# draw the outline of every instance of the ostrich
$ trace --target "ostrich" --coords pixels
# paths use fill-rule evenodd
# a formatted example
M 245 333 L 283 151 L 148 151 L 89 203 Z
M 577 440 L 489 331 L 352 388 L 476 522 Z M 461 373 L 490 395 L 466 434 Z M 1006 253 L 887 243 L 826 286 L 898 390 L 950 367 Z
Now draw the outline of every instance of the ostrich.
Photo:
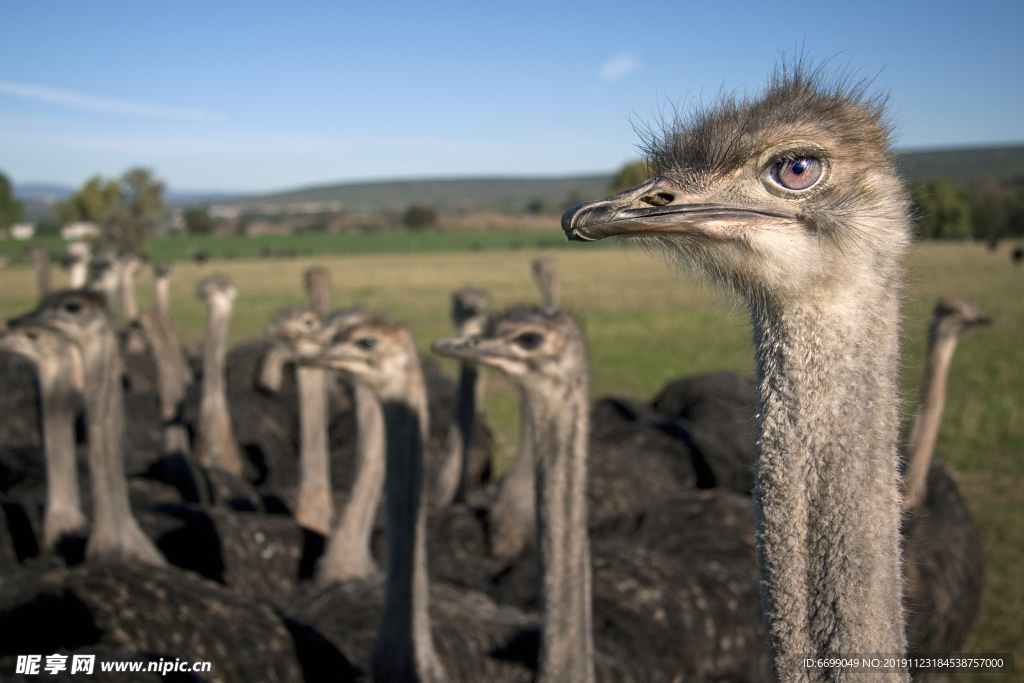
M 306 270 L 304 274 L 304 284 L 312 307 L 317 316 L 324 318 L 328 315 L 330 310 L 331 288 L 330 275 L 328 269 L 321 267 L 314 267 Z
M 528 446 L 532 438 L 528 431 L 530 422 L 523 413 L 520 420 L 520 438 L 516 455 L 511 468 L 502 481 L 497 498 L 489 514 L 491 552 L 495 557 L 510 558 L 519 555 L 535 535 L 534 462 Z M 558 309 L 560 298 L 558 271 L 553 258 L 547 257 L 536 259 L 532 265 L 532 274 L 541 292 L 544 310 L 552 312 Z
M 334 514 L 331 490 L 330 461 L 328 437 L 327 371 L 321 368 L 301 365 L 295 369 L 298 389 L 300 428 L 300 463 L 299 488 L 295 518 L 300 526 L 326 536 L 330 533 Z M 314 310 L 304 305 L 294 305 L 278 311 L 267 331 L 269 335 L 283 339 L 291 348 L 294 357 L 311 356 L 320 351 L 320 345 L 311 337 L 320 327 L 320 318 Z
M 234 438 L 226 397 L 224 358 L 232 307 L 238 290 L 222 275 L 214 275 L 201 281 L 197 289 L 197 297 L 206 303 L 209 313 L 208 328 L 204 346 L 202 388 L 202 398 L 195 438 L 194 451 L 195 457 L 204 467 L 220 469 L 241 479 L 243 473 L 243 461 Z
M 446 446 L 446 456 L 439 469 L 437 480 L 434 503 L 439 506 L 465 502 L 469 476 L 468 469 L 475 436 L 477 418 L 482 412 L 485 377 L 474 364 L 461 363 L 454 419 L 450 429 Z M 484 291 L 468 287 L 453 293 L 452 298 L 452 320 L 460 335 L 473 335 L 482 331 L 487 319 L 489 307 L 489 295 Z
M 120 260 L 120 288 L 122 308 L 126 323 L 130 323 L 138 318 L 139 312 L 135 291 L 134 278 L 143 265 L 142 259 L 133 254 L 126 254 Z
M 426 383 L 413 339 L 406 329 L 382 318 L 368 317 L 340 331 L 319 355 L 304 362 L 335 369 L 366 385 L 380 403 L 386 430 L 386 472 L 387 576 L 381 610 L 380 580 L 349 581 L 323 586 L 305 602 L 293 606 L 302 614 L 332 603 L 336 595 L 341 611 L 315 620 L 319 622 L 335 620 L 335 626 L 321 626 L 328 633 L 345 630 L 346 622 L 356 620 L 355 631 L 373 619 L 365 614 L 380 613 L 378 633 L 370 662 L 374 681 L 530 680 L 529 671 L 485 654 L 500 649 L 532 621 L 512 609 L 496 607 L 484 597 L 442 588 L 430 591 L 427 574 L 426 505 L 424 478 L 424 453 L 429 431 Z M 448 616 L 432 627 L 431 611 Z M 359 636 L 346 631 L 335 637 L 345 641 Z
M 34 244 L 26 249 L 25 254 L 32 262 L 36 272 L 39 295 L 40 300 L 44 299 L 51 292 L 50 257 L 49 251 L 41 244 Z
M 557 267 L 554 259 L 550 257 L 543 257 L 535 260 L 532 265 L 533 276 L 541 292 L 544 310 L 552 312 L 560 308 L 560 285 Z
M 954 351 L 960 338 L 970 328 L 991 322 L 975 304 L 947 297 L 936 304 L 929 328 L 929 352 L 916 411 L 912 420 L 905 450 L 904 507 L 903 531 L 905 552 L 907 631 L 911 656 L 956 652 L 964 644 L 979 609 L 984 572 L 983 550 L 979 531 L 950 476 L 933 460 L 946 394 L 946 382 Z
M 649 161 L 657 176 L 609 198 L 572 207 L 562 217 L 562 228 L 570 239 L 592 241 L 615 235 L 658 252 L 741 294 L 750 306 L 756 352 L 758 405 L 758 437 L 754 497 L 765 615 L 774 675 L 781 680 L 824 680 L 844 673 L 803 668 L 801 658 L 842 653 L 904 653 L 898 459 L 898 329 L 903 257 L 910 245 L 909 201 L 888 151 L 889 130 L 883 120 L 883 101 L 801 64 L 780 67 L 760 99 L 727 99 L 647 138 Z M 906 669 L 880 674 L 887 680 L 906 680 Z
M 89 264 L 92 254 L 91 249 L 87 242 L 72 242 L 67 245 L 66 252 L 65 263 L 69 271 L 69 278 L 68 289 L 78 289 L 84 287 L 87 281 Z
M 187 388 L 192 381 L 191 372 L 182 354 L 174 320 L 170 313 L 169 288 L 170 264 L 163 262 L 154 264 L 155 306 L 139 315 L 139 321 L 151 349 L 157 370 L 162 427 L 163 453 L 179 453 L 187 456 L 191 451 L 187 431 L 179 418 Z
M 518 384 L 524 398 L 523 418 L 528 422 L 531 442 L 527 447 L 533 456 L 537 511 L 537 534 L 542 566 L 543 618 L 539 681 L 593 681 L 595 676 L 591 611 L 591 567 L 587 532 L 586 477 L 587 440 L 589 433 L 588 373 L 582 336 L 567 316 L 561 316 L 544 326 L 515 324 L 510 331 L 502 326 L 506 319 L 496 322 L 485 338 L 473 336 L 435 342 L 434 350 L 470 361 L 482 362 L 500 369 Z M 548 327 L 555 327 L 561 334 L 544 336 Z
M 69 290 L 46 297 L 36 310 L 11 321 L 12 328 L 32 324 L 47 327 L 64 336 L 77 346 L 82 356 L 85 406 L 89 439 L 88 455 L 93 506 L 93 524 L 86 547 L 86 559 L 91 561 L 138 562 L 160 566 L 165 565 L 165 560 L 139 526 L 130 508 L 124 466 L 125 418 L 124 395 L 121 383 L 121 360 L 116 339 L 104 298 L 101 294 L 79 290 Z
M 122 262 L 118 257 L 116 248 L 110 245 L 105 245 L 97 251 L 89 264 L 88 275 L 84 288 L 104 294 L 112 326 L 116 326 L 118 317 L 118 306 L 121 287 L 121 274 Z
M 0 338 L 0 350 L 16 353 L 31 361 L 36 367 L 42 411 L 42 432 L 45 451 L 47 493 L 43 524 L 43 550 L 53 551 L 63 537 L 82 534 L 87 524 L 82 508 L 78 486 L 74 428 L 75 415 L 79 407 L 85 380 L 82 357 L 77 347 L 57 332 L 37 324 L 24 323 Z

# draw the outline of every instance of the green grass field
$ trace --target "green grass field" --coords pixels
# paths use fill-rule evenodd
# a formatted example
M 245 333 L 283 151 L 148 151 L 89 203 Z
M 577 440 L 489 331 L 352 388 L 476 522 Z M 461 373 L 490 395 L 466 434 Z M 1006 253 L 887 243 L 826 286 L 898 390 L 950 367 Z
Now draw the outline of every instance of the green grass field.
M 424 352 L 432 339 L 453 334 L 447 317 L 451 291 L 468 284 L 490 290 L 495 309 L 540 299 L 529 275 L 531 260 L 541 254 L 556 254 L 561 272 L 564 305 L 585 324 L 590 346 L 594 396 L 617 394 L 649 399 L 669 378 L 714 369 L 729 369 L 754 374 L 747 316 L 743 305 L 677 276 L 642 253 L 590 246 L 540 251 L 521 241 L 521 249 L 510 250 L 508 242 L 472 252 L 464 241 L 454 248 L 423 253 L 361 253 L 280 259 L 216 261 L 201 266 L 191 262 L 178 263 L 173 279 L 174 311 L 184 343 L 198 342 L 203 333 L 206 312 L 194 295 L 197 280 L 216 271 L 230 276 L 240 291 L 231 331 L 231 343 L 261 334 L 274 308 L 303 300 L 301 272 L 313 264 L 331 269 L 335 306 L 358 303 L 409 324 Z M 1024 268 L 1013 268 L 1005 247 L 994 253 L 975 245 L 929 244 L 920 246 L 909 260 L 902 377 L 906 415 L 911 412 L 925 356 L 927 319 L 937 298 L 954 294 L 977 302 L 995 319 L 992 327 L 973 331 L 960 347 L 950 377 L 950 394 L 936 456 L 950 467 L 984 533 L 988 573 L 983 612 L 965 653 L 1021 652 L 1024 636 L 1024 410 Z M 515 449 L 518 413 L 515 393 L 497 374 L 488 377 L 488 415 L 499 436 L 501 468 Z M 0 272 L 0 311 L 6 318 L 30 308 L 35 301 L 34 277 L 27 265 L 15 264 Z M 148 271 L 137 279 L 141 306 L 153 300 Z M 1018 673 L 998 680 L 1024 681 L 1024 662 L 1018 662 Z M 994 680 L 993 674 L 958 677 L 958 681 Z M 59 268 L 54 276 L 57 287 L 67 278 Z M 450 360 L 441 364 L 455 374 Z

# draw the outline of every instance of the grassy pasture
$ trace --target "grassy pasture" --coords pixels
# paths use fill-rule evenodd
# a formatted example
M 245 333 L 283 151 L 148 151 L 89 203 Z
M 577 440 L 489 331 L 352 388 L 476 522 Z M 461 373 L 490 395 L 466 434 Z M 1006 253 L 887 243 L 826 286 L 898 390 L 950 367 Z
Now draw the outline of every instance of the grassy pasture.
M 1013 268 L 1005 247 L 994 254 L 976 245 L 929 244 L 920 246 L 909 260 L 904 326 L 902 384 L 908 418 L 923 370 L 928 316 L 938 297 L 953 294 L 976 301 L 995 319 L 992 328 L 976 330 L 962 344 L 952 367 L 949 398 L 936 456 L 950 467 L 983 530 L 989 570 L 983 612 L 965 653 L 1022 652 L 1024 633 L 1024 365 L 1024 268 Z M 642 253 L 611 248 L 558 249 L 564 306 L 584 323 L 590 343 L 593 396 L 615 394 L 649 398 L 670 378 L 712 369 L 727 369 L 754 374 L 747 316 L 742 304 L 681 278 Z M 174 312 L 184 344 L 197 342 L 203 334 L 206 312 L 194 296 L 197 280 L 216 271 L 230 276 L 240 291 L 232 324 L 231 344 L 262 333 L 274 308 L 304 300 L 300 274 L 311 264 L 330 268 L 336 307 L 358 303 L 409 324 L 424 352 L 432 339 L 452 334 L 448 311 L 451 291 L 468 284 L 490 290 L 494 309 L 540 300 L 529 274 L 532 258 L 553 252 L 531 248 L 515 250 L 492 248 L 424 253 L 364 253 L 268 260 L 240 260 L 177 264 L 172 283 Z M 507 465 L 517 438 L 518 407 L 514 390 L 497 375 L 491 372 L 487 392 L 489 417 L 499 435 L 501 465 Z M 0 272 L 0 313 L 7 318 L 30 308 L 35 300 L 34 277 L 27 265 L 15 264 Z M 142 308 L 152 302 L 151 277 L 147 270 L 136 279 Z M 1000 680 L 1024 681 L 1024 662 L 1018 662 L 1018 673 Z M 992 675 L 961 675 L 958 680 L 990 680 Z M 54 269 L 56 287 L 67 281 L 65 272 Z M 454 364 L 441 362 L 454 376 Z

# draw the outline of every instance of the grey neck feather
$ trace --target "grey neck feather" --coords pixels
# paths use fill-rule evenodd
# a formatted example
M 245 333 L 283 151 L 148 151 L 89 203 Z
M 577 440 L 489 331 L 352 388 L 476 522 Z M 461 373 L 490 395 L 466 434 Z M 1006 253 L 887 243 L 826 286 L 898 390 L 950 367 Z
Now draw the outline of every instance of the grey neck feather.
M 330 533 L 333 516 L 333 502 L 331 494 L 330 462 L 328 444 L 327 371 L 322 368 L 299 365 L 296 370 L 299 399 L 300 429 L 300 487 L 298 504 L 295 517 L 298 524 L 326 536 Z
M 176 420 L 191 377 L 181 352 L 174 322 L 167 313 L 162 312 L 158 309 L 152 309 L 141 313 L 139 320 L 153 353 L 158 375 L 161 418 L 163 422 L 163 448 L 165 453 L 179 453 L 187 455 L 191 452 L 188 436 L 183 424 Z
M 166 315 L 170 315 L 170 279 L 168 274 L 155 275 L 154 283 L 155 297 L 155 309 Z
M 583 376 L 575 379 L 574 384 L 552 393 L 524 388 L 525 416 L 529 423 L 535 474 L 538 543 L 541 566 L 543 610 L 543 626 L 538 681 L 542 683 L 587 683 L 595 681 L 591 616 L 591 573 L 586 503 L 587 442 L 589 431 L 588 384 L 584 362 Z
M 208 330 L 204 345 L 202 395 L 195 447 L 195 454 L 200 463 L 207 467 L 215 467 L 240 477 L 243 472 L 243 464 L 234 439 L 230 416 L 227 406 L 225 378 L 225 362 L 226 346 L 232 306 L 217 305 L 214 301 L 209 310 Z
M 86 558 L 91 561 L 117 561 L 134 560 L 157 565 L 165 565 L 164 559 L 138 526 L 130 507 L 124 466 L 125 412 L 122 383 L 122 365 L 114 333 L 107 325 L 82 347 L 85 373 L 85 402 L 89 439 L 88 453 L 92 486 L 93 526 L 86 548 Z
M 379 574 L 370 549 L 373 525 L 383 488 L 385 473 L 385 433 L 384 418 L 379 403 L 371 390 L 356 382 L 354 387 L 357 427 L 357 463 L 358 473 L 348 501 L 337 526 L 317 567 L 316 580 L 321 583 L 367 578 Z
M 388 552 L 385 602 L 372 665 L 374 683 L 440 683 L 448 679 L 434 649 L 429 612 L 429 586 L 426 550 L 426 511 L 423 484 L 424 451 L 428 435 L 428 415 L 425 388 L 418 364 L 414 361 L 407 369 L 406 396 L 380 397 L 386 432 L 386 519 Z
M 491 536 L 491 554 L 498 557 L 513 557 L 519 555 L 525 547 L 536 538 L 536 505 L 533 446 L 526 403 L 522 401 L 521 406 L 519 443 L 513 465 L 503 479 L 495 502 L 490 511 L 490 524 L 493 530 Z
M 75 412 L 78 401 L 78 393 L 74 388 L 72 380 L 74 369 L 71 365 L 72 359 L 69 353 L 63 353 L 37 366 L 42 406 L 42 428 L 46 459 L 47 495 L 43 526 L 44 532 L 43 544 L 45 549 L 52 550 L 62 536 L 81 530 L 86 526 L 86 519 L 83 513 L 78 485 L 74 430 Z
M 51 287 L 50 262 L 49 252 L 44 248 L 40 246 L 31 250 L 30 256 L 32 260 L 36 271 L 37 279 L 37 285 L 40 299 L 44 298 L 50 293 Z
M 917 407 L 910 426 L 905 454 L 907 465 L 904 479 L 905 493 L 904 508 L 909 511 L 919 508 L 924 502 L 927 492 L 926 483 L 938 437 L 945 403 L 949 370 L 959 339 L 958 333 L 952 332 L 940 333 L 933 319 L 927 359 Z
M 135 268 L 129 267 L 121 267 L 121 284 L 120 288 L 124 317 L 126 321 L 131 321 L 138 318 L 138 307 L 135 292 L 134 282 Z
M 850 674 L 804 669 L 799 659 L 830 654 L 901 654 L 905 652 L 901 598 L 902 584 L 899 543 L 900 503 L 897 467 L 898 400 L 896 370 L 898 366 L 898 286 L 863 287 L 843 304 L 796 303 L 776 309 L 755 311 L 753 318 L 758 370 L 759 437 L 754 496 L 763 597 L 776 680 L 839 680 Z M 886 680 L 907 680 L 904 673 L 879 674 Z

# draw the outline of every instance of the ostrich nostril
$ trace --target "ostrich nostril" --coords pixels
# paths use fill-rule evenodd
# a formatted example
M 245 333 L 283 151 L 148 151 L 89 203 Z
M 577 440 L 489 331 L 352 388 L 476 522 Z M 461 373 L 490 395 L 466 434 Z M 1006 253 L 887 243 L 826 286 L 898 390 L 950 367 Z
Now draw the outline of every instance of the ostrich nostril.
M 640 198 L 640 201 L 651 206 L 664 206 L 669 204 L 674 200 L 674 196 L 672 194 L 665 192 L 660 192 L 653 195 L 648 195 Z

